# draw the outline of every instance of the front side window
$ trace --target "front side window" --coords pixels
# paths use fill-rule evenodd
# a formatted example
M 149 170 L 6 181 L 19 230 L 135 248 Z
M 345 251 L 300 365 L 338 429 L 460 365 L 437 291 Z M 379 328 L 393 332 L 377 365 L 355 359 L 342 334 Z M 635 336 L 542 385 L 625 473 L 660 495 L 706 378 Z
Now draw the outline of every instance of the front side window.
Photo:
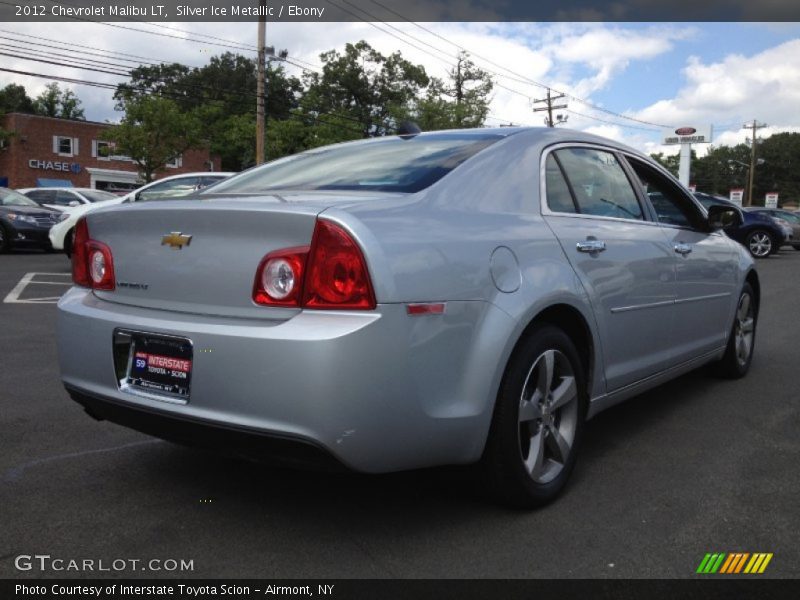
M 76 202 L 80 203 L 79 198 L 72 193 L 68 191 L 63 190 L 59 190 L 56 195 L 55 204 L 62 206 L 70 206 L 71 203 Z
M 613 153 L 592 148 L 568 148 L 557 150 L 555 154 L 571 187 L 578 210 L 581 214 L 608 217 L 643 220 L 644 215 L 636 195 L 621 164 Z

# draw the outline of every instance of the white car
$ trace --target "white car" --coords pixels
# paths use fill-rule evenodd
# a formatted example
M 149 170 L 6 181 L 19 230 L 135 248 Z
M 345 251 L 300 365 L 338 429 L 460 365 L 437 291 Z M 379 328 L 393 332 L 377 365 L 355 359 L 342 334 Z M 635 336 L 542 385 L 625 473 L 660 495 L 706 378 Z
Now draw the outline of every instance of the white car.
M 110 206 L 130 202 L 181 197 L 230 177 L 234 172 L 196 172 L 170 176 L 147 184 L 122 197 L 117 197 L 98 203 L 84 204 L 72 207 L 66 207 L 65 212 L 68 216 L 51 228 L 48 235 L 54 250 L 63 250 L 70 257 L 75 225 L 81 216 L 97 208 Z
M 42 206 L 58 210 L 63 212 L 70 208 L 85 205 L 89 205 L 99 202 L 103 202 L 117 198 L 114 194 L 100 190 L 89 188 L 43 187 L 27 188 L 16 190 Z

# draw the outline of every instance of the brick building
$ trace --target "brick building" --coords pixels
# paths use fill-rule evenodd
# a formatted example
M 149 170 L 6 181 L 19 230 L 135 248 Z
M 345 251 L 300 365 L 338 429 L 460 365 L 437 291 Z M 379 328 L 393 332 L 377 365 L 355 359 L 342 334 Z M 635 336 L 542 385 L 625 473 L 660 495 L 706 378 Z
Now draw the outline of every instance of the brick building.
M 14 188 L 40 187 L 55 185 L 101 189 L 119 193 L 128 191 L 143 183 L 138 175 L 136 164 L 124 156 L 114 155 L 112 146 L 103 135 L 110 125 L 104 123 L 54 118 L 11 112 L 2 118 L 2 127 L 13 134 L 0 150 L 0 186 Z M 188 151 L 157 174 L 157 178 L 188 172 L 219 170 L 220 160 L 206 149 Z

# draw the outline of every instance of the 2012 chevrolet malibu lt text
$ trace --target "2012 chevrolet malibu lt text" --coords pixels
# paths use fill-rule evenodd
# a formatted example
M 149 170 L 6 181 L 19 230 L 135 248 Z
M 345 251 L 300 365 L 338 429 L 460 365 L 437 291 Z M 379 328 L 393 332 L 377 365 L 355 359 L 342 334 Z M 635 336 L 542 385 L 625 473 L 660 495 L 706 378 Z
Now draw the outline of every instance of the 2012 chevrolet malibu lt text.
M 574 466 L 586 419 L 615 403 L 709 362 L 729 378 L 746 374 L 752 357 L 761 286 L 750 255 L 720 229 L 738 214 L 723 207 L 704 208 L 664 170 L 641 153 L 605 139 L 564 129 L 505 128 L 399 135 L 319 148 L 254 168 L 199 194 L 194 202 L 168 201 L 98 209 L 77 223 L 73 245 L 73 288 L 59 301 L 58 340 L 61 374 L 68 392 L 92 415 L 175 441 L 296 463 L 323 462 L 373 474 L 438 465 L 478 463 L 498 497 L 515 506 L 533 506 L 553 499 L 564 486 Z

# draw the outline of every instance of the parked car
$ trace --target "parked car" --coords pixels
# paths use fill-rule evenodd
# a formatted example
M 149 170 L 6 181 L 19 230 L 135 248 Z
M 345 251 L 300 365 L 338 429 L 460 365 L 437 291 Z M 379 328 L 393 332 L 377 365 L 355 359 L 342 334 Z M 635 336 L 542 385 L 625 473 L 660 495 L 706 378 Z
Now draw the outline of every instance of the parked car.
M 613 141 L 575 131 L 546 128 L 498 128 L 384 137 L 319 148 L 254 168 L 199 194 L 199 202 L 140 203 L 88 212 L 75 228 L 72 288 L 59 301 L 57 338 L 62 380 L 70 395 L 92 415 L 171 440 L 297 463 L 319 461 L 371 473 L 479 462 L 493 492 L 512 505 L 531 506 L 552 500 L 563 488 L 574 466 L 587 418 L 631 396 L 709 362 L 726 377 L 744 377 L 752 359 L 760 295 L 759 280 L 750 254 L 720 231 L 725 219 L 739 219 L 739 211 L 713 205 L 707 212 L 670 174 L 648 157 Z M 660 219 L 647 194 L 656 192 L 673 207 L 668 223 Z
M 695 196 L 702 205 L 707 209 L 713 206 L 722 206 L 736 211 L 740 218 L 735 222 L 730 223 L 723 229 L 726 234 L 747 248 L 754 258 L 767 258 L 772 254 L 777 253 L 782 245 L 788 241 L 787 232 L 769 216 L 753 212 L 745 211 L 727 199 L 695 191 Z
M 792 236 L 791 245 L 796 250 L 800 250 L 800 214 L 795 213 L 787 210 L 773 208 L 753 207 L 746 209 L 751 212 L 762 213 L 766 214 L 774 218 L 780 219 L 788 223 L 792 230 Z
M 38 188 L 27 188 L 16 190 L 33 200 L 39 205 L 61 211 L 67 210 L 67 208 L 104 201 L 116 198 L 115 195 L 104 191 L 87 188 L 45 187 Z
M 32 200 L 13 190 L 6 188 L 0 188 L 0 253 L 4 253 L 14 247 L 36 247 L 51 251 L 51 247 L 48 237 L 48 231 L 60 218 L 59 211 L 42 207 Z
M 102 206 L 107 207 L 136 201 L 162 199 L 167 197 L 174 198 L 190 195 L 194 192 L 230 177 L 233 173 L 229 172 L 203 172 L 183 174 L 167 177 L 147 184 L 121 197 L 111 195 L 110 199 L 103 201 Z M 70 257 L 75 225 L 86 213 L 102 205 L 98 204 L 91 204 L 71 208 L 67 211 L 69 216 L 51 229 L 49 236 L 52 246 L 56 250 L 62 250 Z

